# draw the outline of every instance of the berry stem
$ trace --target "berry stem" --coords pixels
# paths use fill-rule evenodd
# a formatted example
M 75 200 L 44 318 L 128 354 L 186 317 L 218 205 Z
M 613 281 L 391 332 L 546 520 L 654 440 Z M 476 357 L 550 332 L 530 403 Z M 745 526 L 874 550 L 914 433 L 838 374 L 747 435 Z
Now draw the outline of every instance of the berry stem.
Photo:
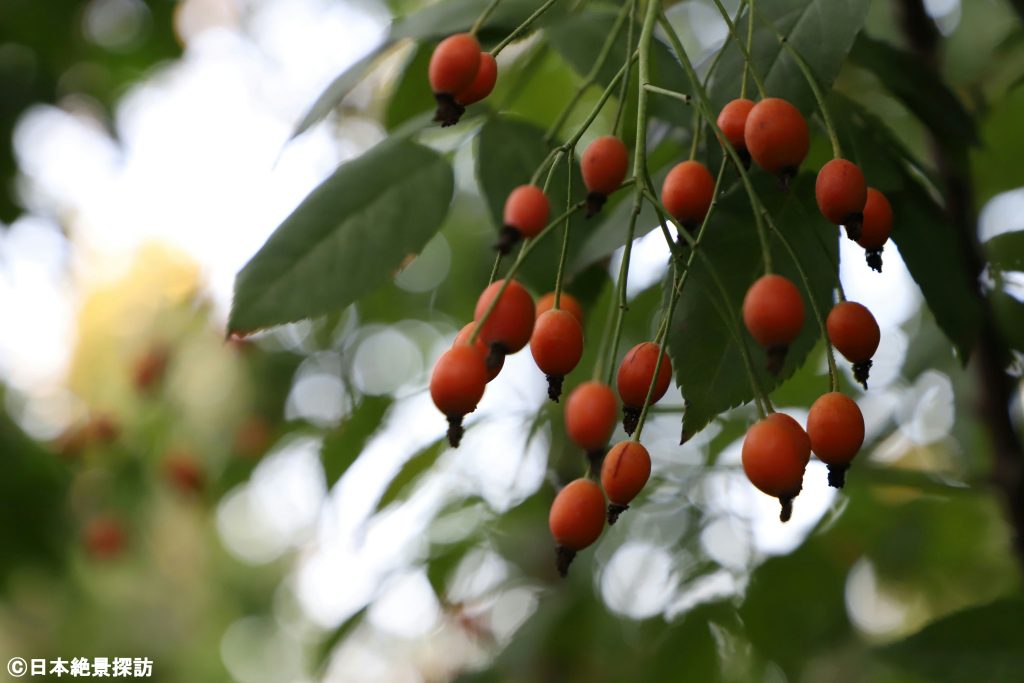
M 655 341 L 659 352 L 641 411 L 637 420 L 637 424 L 631 438 L 638 443 L 651 405 L 651 401 L 663 361 L 665 350 L 665 341 L 677 303 L 681 293 L 688 269 L 678 274 L 677 262 L 673 260 L 671 275 L 672 288 L 669 302 L 663 319 L 656 334 Z
M 612 28 L 605 40 L 591 69 L 573 95 L 569 102 L 559 115 L 558 119 L 552 125 L 545 135 L 544 140 L 548 144 L 557 137 L 561 129 L 572 113 L 586 91 L 596 83 L 599 74 L 609 56 L 620 33 L 624 22 L 629 15 L 629 6 L 624 4 L 620 11 Z
M 755 10 L 754 4 L 754 0 L 747 0 L 746 4 L 748 5 L 746 47 L 745 56 L 748 61 L 742 75 L 740 98 L 746 98 L 748 79 L 748 75 L 754 72 L 752 56 L 753 32 L 753 14 Z M 764 98 L 764 89 L 762 83 L 759 91 Z
M 714 3 L 726 24 L 730 37 L 734 40 L 741 51 L 745 61 L 741 85 L 741 96 L 745 96 L 747 76 L 748 72 L 752 76 L 761 99 L 765 97 L 765 89 L 764 84 L 754 66 L 750 51 L 750 43 L 752 39 L 752 27 L 753 21 L 752 16 L 748 18 L 748 41 L 746 45 L 736 31 L 735 23 L 731 18 L 720 0 L 714 0 Z
M 697 95 L 704 117 L 739 172 L 742 182 L 754 208 L 754 215 L 766 274 L 772 272 L 772 258 L 763 221 L 756 208 L 760 203 L 743 163 L 735 149 L 722 132 L 712 112 L 707 92 L 701 83 L 692 64 L 675 31 L 665 17 L 661 14 L 659 21 L 669 40 L 672 48 L 683 67 Z
M 570 238 L 570 214 L 567 213 L 564 220 L 563 237 L 558 265 L 556 273 L 553 308 L 556 310 L 560 309 L 562 286 L 563 286 L 564 270 L 567 257 Z M 571 209 L 573 186 L 573 170 L 572 163 L 573 155 L 571 152 L 566 158 L 567 185 L 566 200 L 566 207 L 567 211 Z
M 504 39 L 493 48 L 490 53 L 493 57 L 497 57 L 503 49 L 513 42 L 529 29 L 533 22 L 547 12 L 550 7 L 558 0 L 548 0 L 532 14 L 521 24 L 517 27 Z
M 469 34 L 475 37 L 483 25 L 500 3 L 502 0 L 492 0 L 490 3 L 479 16 L 470 29 Z
M 650 0 L 647 5 L 638 45 L 639 60 L 638 75 L 639 80 L 633 174 L 638 181 L 617 281 L 618 295 L 618 308 L 615 314 L 611 343 L 608 384 L 612 382 L 611 374 L 614 370 L 625 312 L 628 308 L 626 299 L 629 264 L 637 220 L 642 206 L 643 196 L 643 179 L 646 173 L 647 115 L 648 93 L 644 86 L 650 81 L 650 48 L 652 43 L 654 24 L 657 18 L 660 3 Z M 626 65 L 619 71 L 626 71 Z
M 721 301 L 712 300 L 721 317 L 725 321 L 733 339 L 739 349 L 751 386 L 756 406 L 761 417 L 765 417 L 768 400 L 757 378 L 750 354 L 737 323 L 740 318 L 738 313 L 730 301 L 726 290 L 717 269 L 711 259 L 699 249 L 699 242 L 690 235 L 665 209 L 651 188 L 648 177 L 648 187 L 644 189 L 645 196 L 655 209 L 668 245 L 675 258 L 679 258 L 678 247 L 665 226 L 667 218 L 676 228 L 677 234 L 688 243 L 691 249 L 691 258 L 699 253 L 713 280 L 721 298 Z M 712 206 L 717 204 L 717 194 Z
M 626 71 L 622 82 L 617 104 L 615 117 L 612 126 L 611 130 L 613 134 L 617 134 L 628 94 L 631 68 L 631 60 L 627 60 Z M 629 23 L 627 33 L 627 42 L 626 44 L 627 54 L 631 54 L 633 49 L 634 33 L 638 0 L 630 0 L 629 5 Z
M 492 284 L 496 279 L 503 256 L 500 250 L 496 254 L 495 260 L 492 268 L 488 282 L 488 285 Z
M 834 158 L 842 158 L 842 152 L 837 133 L 822 91 L 809 65 L 799 52 L 790 44 L 786 36 L 780 33 L 772 21 L 762 13 L 758 11 L 758 17 L 776 36 L 783 49 L 787 50 L 793 58 L 812 91 L 822 117 L 833 151 Z

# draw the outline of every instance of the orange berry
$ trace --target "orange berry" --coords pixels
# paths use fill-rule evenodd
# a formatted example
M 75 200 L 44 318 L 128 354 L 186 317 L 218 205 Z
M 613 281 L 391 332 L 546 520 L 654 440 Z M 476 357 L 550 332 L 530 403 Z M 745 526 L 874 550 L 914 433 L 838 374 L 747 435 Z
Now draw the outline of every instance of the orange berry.
M 570 564 L 577 551 L 584 549 L 594 543 L 599 537 L 603 529 L 605 520 L 605 498 L 598 484 L 588 479 L 582 478 L 575 480 L 560 490 L 553 501 L 549 515 L 549 528 L 558 546 L 557 553 L 557 568 L 562 576 L 566 575 Z
M 576 387 L 570 394 L 565 407 L 565 425 L 570 438 L 581 448 L 587 451 L 596 451 L 605 447 L 614 430 L 617 418 L 617 402 L 611 388 L 602 382 L 588 381 Z
M 785 179 L 794 176 L 798 168 L 805 158 L 809 148 L 809 133 L 807 123 L 799 110 L 786 100 L 778 98 L 767 98 L 755 104 L 748 114 L 744 130 L 744 138 L 748 152 L 756 163 L 769 173 L 782 175 Z
M 560 309 L 548 311 L 537 317 L 530 343 L 531 352 L 538 367 L 547 376 L 549 385 L 549 397 L 556 403 L 561 393 L 562 379 L 574 369 L 579 362 L 583 352 L 583 329 L 575 317 L 569 312 Z
M 746 144 L 744 134 L 746 121 L 751 110 L 755 105 L 753 101 L 743 98 L 739 98 L 731 101 L 722 108 L 717 119 L 717 124 L 730 144 L 739 152 L 746 152 Z
M 627 172 L 629 153 L 624 143 L 617 137 L 609 135 L 598 138 L 588 145 L 581 158 L 581 170 L 585 186 L 590 194 L 587 215 L 592 215 L 600 210 L 608 196 L 617 190 L 621 185 Z
M 637 441 L 628 440 L 619 442 L 610 449 L 604 460 L 601 471 L 601 483 L 611 504 L 608 510 L 608 522 L 613 525 L 618 517 L 645 486 L 651 474 L 651 460 L 647 449 Z
M 576 298 L 564 291 L 561 293 L 559 305 L 560 309 L 565 310 L 570 313 L 583 325 L 584 321 L 582 307 Z M 555 296 L 554 292 L 549 292 L 540 297 L 536 303 L 536 312 L 537 318 L 546 311 L 554 308 L 554 304 Z
M 100 515 L 88 521 L 82 531 L 82 538 L 86 551 L 96 559 L 110 559 L 120 554 L 125 546 L 125 531 L 120 519 L 111 515 Z
M 547 224 L 550 208 L 548 198 L 541 189 L 534 185 L 527 184 L 516 187 L 508 196 L 504 205 L 503 218 L 504 225 L 495 248 L 506 254 L 517 241 L 533 237 L 540 233 Z
M 661 195 L 662 202 L 669 213 L 685 226 L 699 225 L 706 216 L 714 197 L 715 180 L 704 165 L 695 161 L 687 161 L 678 164 L 671 169 L 663 183 Z
M 659 355 L 659 346 L 651 342 L 644 342 L 631 348 L 621 362 L 617 375 L 617 389 L 624 405 L 624 416 L 623 425 L 628 435 L 632 433 L 636 427 L 639 416 L 653 378 Z M 662 350 L 661 355 L 662 359 L 650 401 L 652 405 L 663 397 L 668 388 L 672 373 L 671 360 Z
M 531 296 L 517 281 L 511 280 L 491 313 L 483 325 L 480 335 L 492 350 L 492 355 L 495 350 L 503 354 L 511 354 L 520 350 L 530 341 L 535 319 L 535 306 Z M 474 319 L 479 321 L 489 307 L 501 288 L 504 280 L 497 280 L 486 288 L 478 299 L 475 310 Z
M 863 444 L 865 433 L 865 426 L 863 416 L 855 401 L 839 392 L 830 392 L 821 396 L 812 404 L 807 421 L 807 432 L 811 442 L 811 447 L 816 456 L 829 466 L 829 485 L 842 488 L 845 477 L 845 471 Z
M 891 235 L 893 224 L 893 213 L 891 205 L 885 195 L 874 188 L 868 187 L 867 192 L 867 197 L 863 212 L 863 219 L 858 244 L 866 250 L 866 259 L 869 266 L 876 271 L 881 272 L 882 264 L 881 253 L 886 242 Z
M 464 326 L 457 335 L 453 343 L 453 347 L 457 345 L 467 345 L 476 323 L 472 322 Z M 496 359 L 494 366 L 488 365 L 488 382 L 494 379 L 500 372 L 504 363 L 504 355 L 499 355 Z M 489 350 L 487 345 L 484 341 L 482 335 L 478 335 L 473 347 L 476 348 L 483 358 L 487 359 Z
M 456 345 L 442 354 L 438 359 L 433 369 L 430 384 L 430 392 L 435 405 L 449 420 L 449 441 L 452 447 L 457 447 L 461 439 L 462 433 L 461 421 L 463 416 L 473 411 L 482 397 L 487 383 L 487 369 L 485 361 L 478 350 L 468 345 Z
M 779 498 L 782 505 L 780 518 L 783 522 L 788 521 L 791 511 L 792 500 L 801 491 L 803 474 L 809 458 L 809 445 L 783 416 L 777 417 L 770 416 L 754 424 L 747 432 L 742 448 L 742 464 L 745 473 L 753 485 L 766 494 Z
M 475 77 L 469 86 L 458 91 L 455 95 L 455 101 L 462 106 L 467 106 L 485 99 L 492 91 L 495 85 L 497 77 L 497 65 L 494 57 L 489 52 L 479 52 L 479 65 Z
M 804 320 L 804 303 L 799 291 L 791 281 L 781 275 L 769 274 L 763 276 L 753 283 L 746 293 L 743 304 L 743 318 L 745 325 L 753 338 L 768 351 L 770 371 L 776 372 L 780 369 L 788 346 L 800 333 Z
M 189 495 L 197 494 L 203 489 L 205 477 L 204 469 L 191 453 L 184 451 L 172 451 L 164 456 L 163 469 L 164 475 L 171 486 L 181 493 Z
M 826 327 L 831 344 L 846 358 L 854 364 L 854 376 L 867 388 L 868 373 L 871 366 L 871 360 L 880 343 L 880 329 L 874 317 L 866 307 L 858 303 L 846 301 L 835 305 L 826 320 Z
M 481 52 L 479 44 L 475 37 L 467 33 L 458 33 L 442 40 L 435 49 L 429 62 L 428 73 L 429 82 L 434 93 L 452 95 L 470 87 L 473 83 L 479 69 Z
M 784 425 L 791 430 L 794 437 L 801 445 L 801 451 L 804 455 L 804 466 L 808 463 L 810 458 L 811 448 L 810 439 L 803 427 L 799 422 L 788 414 L 776 412 L 771 412 L 765 419 Z
M 815 188 L 816 199 L 820 211 L 830 222 L 847 227 L 847 233 L 855 238 L 859 236 L 867 194 L 867 187 L 861 168 L 846 159 L 833 159 L 824 165 L 817 176 Z

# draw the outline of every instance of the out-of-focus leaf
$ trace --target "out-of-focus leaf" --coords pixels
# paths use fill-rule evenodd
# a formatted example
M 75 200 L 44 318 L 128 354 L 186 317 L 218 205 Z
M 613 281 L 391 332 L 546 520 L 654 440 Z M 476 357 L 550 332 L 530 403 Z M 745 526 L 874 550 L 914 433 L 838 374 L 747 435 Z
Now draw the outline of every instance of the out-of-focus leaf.
M 835 79 L 867 17 L 870 0 L 854 0 L 843 2 L 832 0 L 777 0 L 756 5 L 758 12 L 768 17 L 810 66 L 819 83 L 827 92 Z M 752 57 L 770 96 L 785 98 L 806 113 L 814 109 L 813 94 L 799 68 L 788 51 L 781 47 L 775 34 L 755 17 L 755 31 Z M 716 111 L 738 95 L 744 61 L 743 53 L 731 40 L 726 46 L 711 87 L 710 96 Z M 740 29 L 746 31 L 746 21 L 740 21 Z
M 391 403 L 391 399 L 387 397 L 371 396 L 364 396 L 350 415 L 346 417 L 336 429 L 325 436 L 321 449 L 321 461 L 324 471 L 327 487 L 333 486 L 359 456 L 368 440 L 377 432 Z
M 985 202 L 997 194 L 1024 186 L 1024 166 L 1019 162 L 1024 156 L 1024 135 L 1020 135 L 1020 121 L 1024 119 L 1024 82 L 1011 90 L 1001 99 L 995 102 L 980 123 L 981 146 L 971 150 L 970 169 L 979 202 Z
M 1024 668 L 1024 629 L 1020 628 L 1021 616 L 1024 612 L 1024 599 L 1014 597 L 959 611 L 935 622 L 904 640 L 879 650 L 879 654 L 907 671 L 939 683 L 974 683 L 978 681 L 989 683 L 1017 683 Z
M 362 79 L 366 72 L 377 58 L 390 48 L 392 44 L 390 40 L 386 40 L 363 57 L 351 65 L 334 79 L 317 98 L 293 129 L 290 139 L 297 137 L 327 116 L 348 94 Z
M 402 494 L 407 494 L 410 487 L 419 477 L 430 469 L 447 447 L 446 438 L 437 441 L 420 451 L 404 463 L 401 469 L 391 481 L 379 500 L 376 507 L 381 510 L 397 500 Z
M 778 238 L 769 235 L 775 272 L 785 276 L 798 286 L 805 301 L 805 322 L 800 335 L 790 347 L 785 364 L 777 377 L 767 372 L 765 351 L 750 337 L 738 316 L 747 289 L 763 272 L 761 253 L 747 194 L 737 185 L 719 201 L 700 249 L 715 266 L 738 319 L 727 324 L 720 292 L 703 257 L 695 259 L 678 305 L 668 339 L 675 375 L 687 404 L 683 420 L 683 431 L 692 437 L 719 413 L 753 399 L 753 389 L 731 326 L 737 328 L 748 349 L 761 387 L 767 392 L 792 375 L 821 337 L 809 301 L 794 263 Z M 816 302 L 822 311 L 829 311 L 835 279 L 838 243 L 835 226 L 823 220 L 813 200 L 813 175 L 805 174 L 800 176 L 786 195 L 779 192 L 772 179 L 759 177 L 756 189 L 779 227 L 792 245 L 808 275 Z
M 979 141 L 973 118 L 942 79 L 916 56 L 884 42 L 861 35 L 854 44 L 849 56 L 853 62 L 873 72 L 890 92 L 903 102 L 907 108 L 929 128 L 940 143 L 958 151 Z
M 550 147 L 543 141 L 544 131 L 533 124 L 519 119 L 505 116 L 497 116 L 487 121 L 478 135 L 476 148 L 477 176 L 480 188 L 496 228 L 502 225 L 504 204 L 509 193 L 519 185 L 529 183 L 534 172 L 547 155 Z M 546 237 L 546 242 L 538 245 L 524 264 L 517 277 L 539 292 L 550 290 L 553 286 L 561 244 L 562 232 L 560 228 Z M 547 192 L 550 204 L 550 217 L 554 218 L 565 211 L 567 180 L 566 163 L 563 157 L 556 168 Z M 574 253 L 589 228 L 589 224 L 578 211 L 570 220 L 570 253 Z M 572 164 L 574 202 L 585 197 L 585 191 L 576 160 Z M 541 178 L 537 183 L 543 185 L 545 179 Z
M 420 44 L 410 54 L 403 71 L 394 88 L 384 116 L 384 122 L 387 129 L 391 132 L 420 113 L 429 111 L 434 107 L 435 101 L 429 87 L 426 86 L 428 66 L 433 48 L 432 44 Z
M 383 142 L 362 156 L 341 166 L 315 189 L 280 226 L 237 276 L 228 330 L 242 333 L 339 310 L 389 280 L 407 256 L 418 253 L 439 228 L 449 208 L 454 186 L 451 167 L 445 159 L 429 148 L 404 140 Z
M 980 299 L 977 286 L 971 278 L 955 230 L 944 210 L 912 179 L 908 178 L 902 190 L 888 196 L 895 214 L 892 238 L 941 329 L 957 348 L 962 362 L 966 363 L 977 336 L 981 322 Z
M 987 241 L 984 245 L 986 255 L 990 264 L 999 270 L 1008 271 L 1024 271 L 1024 230 L 1000 234 Z
M 995 319 L 1004 340 L 1008 346 L 1024 353 L 1024 302 L 1001 290 L 997 290 L 990 293 L 989 297 Z

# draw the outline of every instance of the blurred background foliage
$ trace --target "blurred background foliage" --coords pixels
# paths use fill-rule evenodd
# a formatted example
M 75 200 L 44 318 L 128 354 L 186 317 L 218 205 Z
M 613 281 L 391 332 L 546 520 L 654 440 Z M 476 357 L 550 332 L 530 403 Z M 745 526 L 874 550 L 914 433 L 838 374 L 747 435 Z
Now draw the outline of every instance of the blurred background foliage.
M 922 4 L 942 41 L 933 73 L 897 21 L 903 0 L 872 0 L 863 26 L 805 26 L 816 69 L 835 61 L 833 104 L 845 146 L 881 188 L 894 192 L 899 223 L 883 276 L 867 271 L 859 251 L 840 245 L 846 292 L 872 307 L 884 330 L 870 393 L 843 379 L 865 412 L 869 438 L 842 494 L 825 490 L 823 468 L 811 466 L 791 524 L 779 525 L 773 501 L 751 489 L 738 466 L 739 441 L 754 416 L 749 406 L 726 411 L 684 446 L 677 446 L 683 400 L 676 389 L 658 406 L 645 433 L 656 472 L 644 498 L 558 581 L 545 519 L 555 489 L 583 470 L 527 353 L 509 358 L 457 452 L 442 443 L 443 426 L 424 391 L 432 362 L 467 319 L 490 269 L 498 201 L 545 154 L 542 138 L 589 70 L 615 9 L 599 2 L 559 3 L 537 33 L 503 53 L 497 90 L 456 129 L 421 134 L 455 169 L 454 202 L 438 234 L 389 281 L 341 312 L 225 342 L 231 277 L 302 197 L 335 168 L 390 134 L 419 131 L 433 106 L 424 75 L 433 43 L 472 22 L 486 3 L 478 1 L 362 0 L 2 0 L 0 14 L 0 307 L 4 315 L 0 425 L 0 649 L 7 657 L 148 656 L 162 681 L 707 681 L 935 683 L 1019 681 L 1024 664 L 1020 557 L 1015 556 L 988 425 L 975 410 L 987 388 L 963 358 L 978 334 L 971 273 L 928 181 L 939 184 L 931 137 L 957 162 L 954 174 L 969 183 L 988 260 L 981 278 L 1008 354 L 1002 361 L 1015 379 L 1012 413 L 1019 440 L 1024 342 L 1024 165 L 1024 42 L 1019 3 L 997 0 L 934 0 Z M 600 224 L 575 223 L 569 290 L 584 303 L 588 340 L 602 336 L 628 207 L 613 200 Z M 657 233 L 636 243 L 623 348 L 650 336 L 658 320 L 664 259 Z M 706 68 L 726 36 L 710 1 L 665 3 L 689 53 Z M 689 148 L 692 112 L 661 100 L 653 108 L 652 170 L 663 172 Z M 805 362 L 772 396 L 799 418 L 825 385 L 824 348 L 807 339 Z M 551 289 L 557 244 L 541 247 L 521 277 L 538 294 Z M 495 44 L 538 3 L 506 0 L 481 37 Z M 761 0 L 778 17 L 839 11 L 823 0 Z M 734 48 L 726 48 L 711 96 L 728 98 L 740 68 Z M 661 84 L 687 89 L 666 47 L 659 43 L 654 68 Z M 782 67 L 778 87 L 809 110 L 807 88 Z M 601 92 L 593 87 L 562 130 L 573 131 Z M 827 141 L 818 127 L 808 168 L 828 159 Z M 582 145 L 611 125 L 611 113 L 601 113 Z M 701 145 L 702 159 L 717 164 L 717 150 Z M 580 367 L 597 361 L 592 343 Z M 743 222 L 725 211 L 722 226 Z

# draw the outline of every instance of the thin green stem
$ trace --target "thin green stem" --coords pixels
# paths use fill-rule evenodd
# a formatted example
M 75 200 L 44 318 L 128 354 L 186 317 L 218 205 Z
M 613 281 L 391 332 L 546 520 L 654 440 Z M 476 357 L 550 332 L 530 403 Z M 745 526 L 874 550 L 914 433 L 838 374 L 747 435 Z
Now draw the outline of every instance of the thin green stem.
M 842 158 L 842 151 L 834 124 L 825 101 L 825 97 L 809 65 L 799 52 L 791 45 L 786 37 L 779 31 L 771 20 L 762 13 L 757 12 L 759 19 L 774 32 L 780 44 L 793 58 L 813 93 L 828 134 L 833 151 L 834 158 Z
M 673 260 L 671 272 L 672 287 L 668 306 L 662 321 L 656 334 L 655 341 L 659 351 L 657 359 L 635 430 L 632 436 L 633 440 L 639 442 L 646 419 L 652 404 L 653 395 L 665 354 L 665 342 L 672 318 L 682 290 L 682 283 L 685 278 L 685 273 L 678 273 L 677 263 Z
M 644 89 L 649 92 L 658 94 L 678 100 L 688 105 L 692 104 L 693 101 L 691 96 L 686 94 L 675 91 L 650 84 L 645 84 Z
M 502 0 L 492 0 L 492 1 L 481 14 L 474 23 L 469 31 L 470 35 L 476 36 L 483 25 L 500 3 Z
M 475 343 L 483 325 L 492 313 L 503 294 L 509 283 L 515 276 L 525 259 L 533 249 L 565 219 L 586 206 L 586 201 L 580 201 L 570 207 L 563 213 L 547 224 L 541 232 L 531 239 L 524 243 L 515 260 L 508 270 L 498 291 L 476 323 L 468 340 L 470 346 Z
M 746 98 L 748 79 L 748 74 L 752 73 L 753 69 L 752 51 L 754 28 L 753 14 L 755 10 L 754 5 L 754 0 L 747 0 L 748 11 L 747 16 L 747 39 L 745 56 L 749 60 L 744 69 L 741 81 L 741 89 L 740 98 Z M 762 88 L 762 97 L 764 92 Z
M 719 314 L 725 322 L 741 355 L 751 386 L 757 407 L 763 417 L 765 411 L 764 403 L 767 399 L 754 370 L 753 362 L 738 325 L 739 315 L 729 299 L 727 291 L 715 265 L 711 260 L 699 247 L 699 241 L 708 222 L 707 216 L 696 239 L 667 212 L 649 185 L 645 190 L 645 196 L 657 213 L 667 242 L 675 258 L 679 259 L 678 246 L 665 228 L 666 218 L 675 226 L 680 238 L 687 242 L 691 250 L 690 257 L 684 275 L 689 272 L 689 266 L 695 255 L 699 254 L 713 280 L 725 310 L 721 310 L 719 303 L 712 299 L 712 303 L 719 309 Z M 712 204 L 717 206 L 717 192 Z M 719 177 L 721 180 L 723 170 L 719 170 Z
M 753 79 L 761 97 L 765 98 L 765 89 L 762 81 L 754 66 L 749 47 L 745 45 L 743 41 L 736 31 L 735 24 L 722 4 L 721 0 L 713 0 L 716 7 L 727 25 L 730 36 L 742 52 L 745 63 L 745 67 L 743 71 L 743 79 L 741 82 L 741 90 L 745 93 L 746 85 L 746 78 L 748 71 Z
M 565 265 L 567 259 L 570 236 L 570 221 L 571 215 L 566 213 L 564 221 L 563 238 L 556 275 L 553 308 L 560 309 L 563 282 Z M 566 210 L 571 209 L 573 188 L 573 170 L 572 161 L 573 155 L 571 151 L 566 158 L 567 185 L 566 198 Z
M 656 0 L 649 0 L 640 34 L 638 48 L 639 57 L 638 74 L 639 79 L 633 176 L 638 182 L 618 276 L 618 305 L 613 326 L 608 384 L 611 384 L 611 375 L 618 350 L 624 316 L 628 306 L 626 298 L 629 264 L 636 225 L 643 199 L 643 179 L 646 173 L 647 108 L 648 94 L 644 87 L 650 80 L 650 48 L 652 43 L 654 26 L 660 5 Z
M 612 134 L 618 135 L 618 131 L 627 98 L 630 78 L 631 64 L 631 59 L 627 61 L 627 71 L 622 81 L 617 104 L 615 117 L 611 128 Z M 636 23 L 636 15 L 638 0 L 629 0 L 629 23 L 627 33 L 627 41 L 626 46 L 627 54 L 632 54 L 634 37 L 634 30 Z
M 707 92 L 701 83 L 692 64 L 671 24 L 662 15 L 660 22 L 668 37 L 673 50 L 676 54 L 697 94 L 704 117 L 739 172 L 742 182 L 754 208 L 755 223 L 761 248 L 765 272 L 772 273 L 772 258 L 763 221 L 760 213 L 756 209 L 760 204 L 751 181 L 744 165 L 735 149 L 721 131 L 712 112 Z
M 620 11 L 612 28 L 605 40 L 592 67 L 567 104 L 545 135 L 544 141 L 549 143 L 557 137 L 562 127 L 568 119 L 587 90 L 596 83 L 599 74 L 608 58 L 621 31 L 623 25 L 629 14 L 629 6 L 624 4 Z
M 489 278 L 488 285 L 492 284 L 495 280 L 497 276 L 502 259 L 503 255 L 500 251 L 496 255 L 494 263 Z
M 550 7 L 558 0 L 548 0 L 532 14 L 521 24 L 517 27 L 504 39 L 489 52 L 492 56 L 497 57 L 503 49 L 513 42 L 529 29 L 533 22 L 547 12 Z

